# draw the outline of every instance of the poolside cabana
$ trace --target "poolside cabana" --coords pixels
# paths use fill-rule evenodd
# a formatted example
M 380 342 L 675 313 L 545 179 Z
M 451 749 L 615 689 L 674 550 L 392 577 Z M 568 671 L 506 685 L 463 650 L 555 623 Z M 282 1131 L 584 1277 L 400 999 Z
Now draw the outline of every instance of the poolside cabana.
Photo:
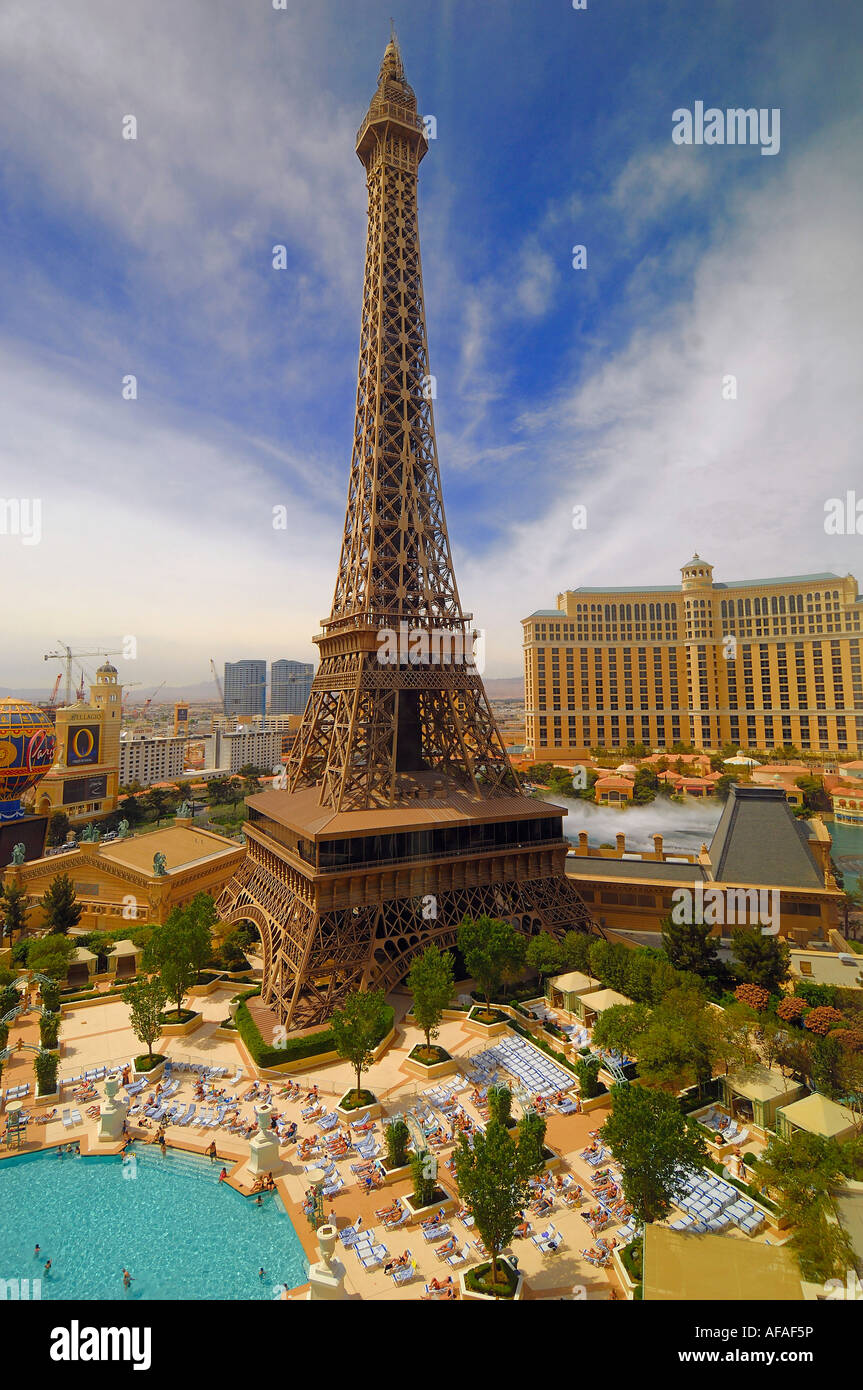
M 71 955 L 67 972 L 67 982 L 70 986 L 88 984 L 91 976 L 97 971 L 98 957 L 85 947 L 78 947 Z
M 630 1005 L 633 1001 L 615 990 L 609 989 L 600 989 L 574 997 L 574 1012 L 587 1027 L 592 1026 L 597 1016 L 609 1008 L 619 1005 Z
M 843 1140 L 852 1136 L 856 1130 L 854 1114 L 850 1109 L 816 1092 L 777 1110 L 777 1131 L 786 1138 L 796 1131 L 802 1131 L 822 1137 Z
M 721 1079 L 723 1099 L 734 1117 L 744 1119 L 763 1129 L 775 1129 L 777 1111 L 782 1107 L 789 1106 L 805 1094 L 806 1088 L 803 1084 L 790 1079 L 786 1080 L 779 1069 L 757 1066 L 746 1070 L 731 1074 Z
M 597 984 L 596 978 L 577 971 L 572 971 L 549 978 L 546 989 L 548 1001 L 555 1008 L 560 1008 L 572 1013 L 576 1013 L 576 1003 L 579 996 L 595 991 Z
M 143 954 L 143 948 L 136 945 L 129 940 L 123 940 L 115 943 L 112 949 L 107 953 L 108 969 L 117 979 L 130 977 L 137 974 L 141 958 Z

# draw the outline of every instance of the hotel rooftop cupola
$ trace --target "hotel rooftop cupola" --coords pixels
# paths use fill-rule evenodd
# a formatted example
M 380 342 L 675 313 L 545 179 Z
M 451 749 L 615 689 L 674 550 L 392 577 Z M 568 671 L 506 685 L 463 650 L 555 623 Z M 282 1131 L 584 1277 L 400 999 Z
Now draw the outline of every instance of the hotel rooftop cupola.
M 683 591 L 702 588 L 713 588 L 713 566 L 702 560 L 696 551 L 691 560 L 681 569 Z

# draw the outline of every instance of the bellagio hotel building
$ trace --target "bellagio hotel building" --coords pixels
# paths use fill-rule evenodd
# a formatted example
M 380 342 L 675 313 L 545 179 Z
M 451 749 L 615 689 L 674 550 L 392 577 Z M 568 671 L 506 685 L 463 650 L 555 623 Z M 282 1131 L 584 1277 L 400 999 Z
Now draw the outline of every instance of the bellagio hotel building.
M 712 567 L 696 555 L 682 569 L 680 586 L 636 589 L 574 589 L 558 596 L 556 610 L 537 611 L 524 620 L 526 750 L 539 761 L 584 757 L 592 747 L 621 748 L 640 743 L 651 749 L 669 749 L 678 742 L 713 751 L 729 743 L 746 750 L 795 745 L 800 751 L 863 753 L 863 679 L 861 675 L 861 600 L 855 578 L 826 574 L 714 583 Z

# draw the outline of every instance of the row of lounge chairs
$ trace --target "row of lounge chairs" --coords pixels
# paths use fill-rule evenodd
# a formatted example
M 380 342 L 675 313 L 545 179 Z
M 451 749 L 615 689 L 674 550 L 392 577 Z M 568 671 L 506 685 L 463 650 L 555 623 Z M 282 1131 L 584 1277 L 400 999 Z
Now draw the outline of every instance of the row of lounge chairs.
M 722 1231 L 732 1224 L 746 1234 L 754 1234 L 764 1224 L 765 1216 L 752 1202 L 746 1200 L 737 1188 L 706 1169 L 686 1176 L 681 1193 L 676 1197 L 676 1203 L 684 1213 L 684 1217 L 671 1224 L 671 1229 L 698 1233 Z
M 476 1063 L 482 1058 L 486 1058 L 486 1065 L 499 1066 L 514 1076 L 533 1094 L 547 1096 L 559 1091 L 570 1091 L 575 1083 L 573 1075 L 561 1067 L 525 1039 L 517 1036 L 504 1036 L 482 1054 L 474 1057 L 472 1061 Z
M 30 1082 L 17 1086 L 8 1088 L 5 1093 L 5 1101 L 10 1101 L 23 1098 L 29 1094 L 30 1088 Z

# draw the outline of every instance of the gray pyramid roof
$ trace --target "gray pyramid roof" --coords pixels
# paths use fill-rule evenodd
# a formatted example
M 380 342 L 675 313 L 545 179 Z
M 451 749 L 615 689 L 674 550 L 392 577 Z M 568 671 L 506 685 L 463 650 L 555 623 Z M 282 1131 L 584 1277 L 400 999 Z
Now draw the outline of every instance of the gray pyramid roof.
M 782 788 L 733 785 L 710 846 L 709 853 L 714 879 L 719 882 L 801 888 L 824 888 L 823 876 L 808 844 L 809 832 L 806 823 L 794 818 Z

